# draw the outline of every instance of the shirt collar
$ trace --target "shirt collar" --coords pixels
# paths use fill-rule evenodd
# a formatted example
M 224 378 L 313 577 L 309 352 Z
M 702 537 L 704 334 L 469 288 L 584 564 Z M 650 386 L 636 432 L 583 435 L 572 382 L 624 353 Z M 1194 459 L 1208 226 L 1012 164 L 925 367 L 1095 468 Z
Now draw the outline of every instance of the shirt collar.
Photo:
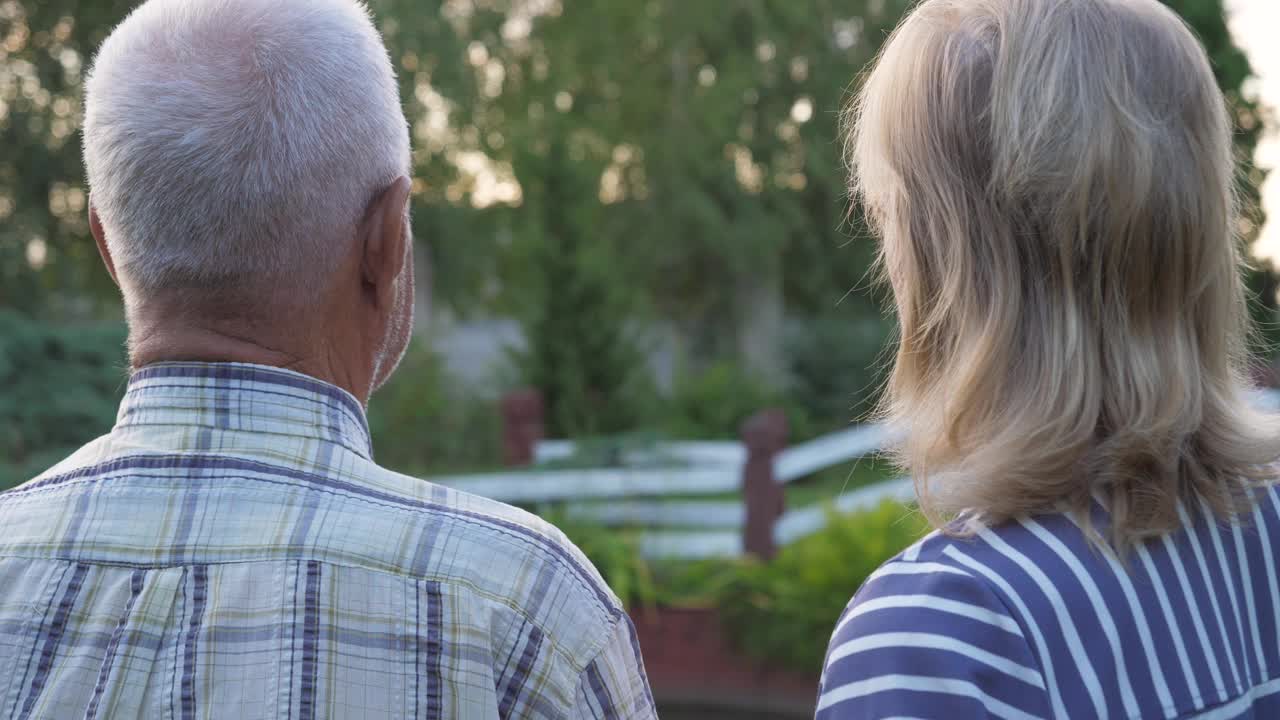
M 269 366 L 241 363 L 166 362 L 148 365 L 133 372 L 117 418 L 117 428 L 145 425 L 185 425 L 235 431 L 268 432 L 333 442 L 367 459 L 372 459 L 371 439 L 364 409 L 354 396 L 341 388 L 297 372 Z

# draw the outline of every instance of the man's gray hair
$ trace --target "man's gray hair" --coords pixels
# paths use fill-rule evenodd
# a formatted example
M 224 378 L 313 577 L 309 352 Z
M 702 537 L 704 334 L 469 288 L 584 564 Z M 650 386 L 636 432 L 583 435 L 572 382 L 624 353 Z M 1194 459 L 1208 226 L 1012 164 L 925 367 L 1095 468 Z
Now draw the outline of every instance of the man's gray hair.
M 133 11 L 101 46 L 87 83 L 83 144 L 90 188 L 118 270 L 126 287 L 148 294 L 159 290 L 268 287 L 297 278 L 307 282 L 337 266 L 371 198 L 410 168 L 409 135 L 388 53 L 364 6 L 352 0 L 150 0 Z

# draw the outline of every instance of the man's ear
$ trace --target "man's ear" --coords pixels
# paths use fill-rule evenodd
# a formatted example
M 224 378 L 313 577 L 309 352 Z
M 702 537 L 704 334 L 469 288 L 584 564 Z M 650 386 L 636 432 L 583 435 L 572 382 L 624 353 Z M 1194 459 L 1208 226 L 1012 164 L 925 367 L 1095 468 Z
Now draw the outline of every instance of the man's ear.
M 108 272 L 117 286 L 120 285 L 114 261 L 107 244 L 103 227 L 91 195 L 88 209 L 90 230 Z
M 370 204 L 366 212 L 362 230 L 363 252 L 361 266 L 362 280 L 380 306 L 390 306 L 394 301 L 394 291 L 395 279 L 402 273 L 407 255 L 407 235 L 405 231 L 406 211 L 411 185 L 409 178 L 402 175 L 378 195 Z

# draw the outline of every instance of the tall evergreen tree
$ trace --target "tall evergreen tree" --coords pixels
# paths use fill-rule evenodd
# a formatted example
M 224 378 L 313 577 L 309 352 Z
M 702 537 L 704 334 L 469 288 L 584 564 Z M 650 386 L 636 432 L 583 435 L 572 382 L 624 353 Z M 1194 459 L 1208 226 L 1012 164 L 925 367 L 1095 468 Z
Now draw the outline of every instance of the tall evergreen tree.
M 539 157 L 542 181 L 526 196 L 527 207 L 541 219 L 544 236 L 531 247 L 525 261 L 536 278 L 536 288 L 525 294 L 531 302 L 519 310 L 529 345 L 515 356 L 523 381 L 542 391 L 549 433 L 558 437 L 616 433 L 634 428 L 639 420 L 634 415 L 636 385 L 642 381 L 642 357 L 630 333 L 635 329 L 624 286 L 615 280 L 616 270 L 607 264 L 610 259 L 594 242 L 596 212 L 575 211 L 575 198 L 594 189 L 593 177 L 586 177 L 571 159 L 563 142 L 552 137 L 547 155 Z

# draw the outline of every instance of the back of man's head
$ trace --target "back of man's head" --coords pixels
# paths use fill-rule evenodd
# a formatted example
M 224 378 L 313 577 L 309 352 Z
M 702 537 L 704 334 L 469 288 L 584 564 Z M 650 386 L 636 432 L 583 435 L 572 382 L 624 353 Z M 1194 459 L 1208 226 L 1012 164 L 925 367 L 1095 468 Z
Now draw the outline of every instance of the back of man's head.
M 132 12 L 101 46 L 87 83 L 84 134 L 85 159 L 92 196 L 126 298 L 173 291 L 251 298 L 258 289 L 311 288 L 345 256 L 368 202 L 409 168 L 409 139 L 392 65 L 365 8 L 352 0 L 150 0 Z

